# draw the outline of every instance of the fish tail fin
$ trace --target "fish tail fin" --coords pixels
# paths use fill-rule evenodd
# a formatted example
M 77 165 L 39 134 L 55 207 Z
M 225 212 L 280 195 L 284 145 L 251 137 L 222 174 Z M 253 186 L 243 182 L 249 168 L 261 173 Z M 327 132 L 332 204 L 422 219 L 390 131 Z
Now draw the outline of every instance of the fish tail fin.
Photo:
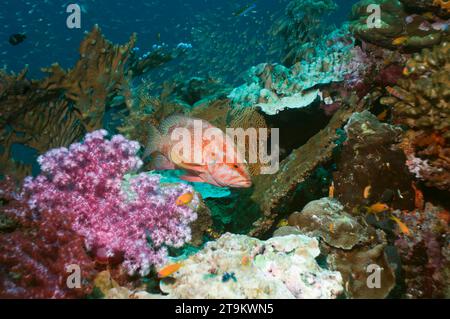
M 144 158 L 149 156 L 153 153 L 161 150 L 162 142 L 162 136 L 158 129 L 154 126 L 150 124 L 149 129 L 147 143 L 144 154 Z

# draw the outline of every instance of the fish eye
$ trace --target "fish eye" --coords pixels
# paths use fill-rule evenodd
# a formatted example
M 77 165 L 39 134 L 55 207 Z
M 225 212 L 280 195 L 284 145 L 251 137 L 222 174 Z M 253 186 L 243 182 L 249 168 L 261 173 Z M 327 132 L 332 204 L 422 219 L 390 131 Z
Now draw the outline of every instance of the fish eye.
M 233 165 L 234 168 L 238 168 L 239 166 L 236 164 Z

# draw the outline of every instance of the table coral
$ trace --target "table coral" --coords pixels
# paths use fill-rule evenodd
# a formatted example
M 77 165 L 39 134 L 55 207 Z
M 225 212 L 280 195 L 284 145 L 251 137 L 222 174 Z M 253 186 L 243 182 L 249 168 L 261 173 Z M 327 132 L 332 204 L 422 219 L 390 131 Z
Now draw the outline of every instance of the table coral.
M 295 108 L 302 108 L 310 105 L 321 96 L 319 87 L 336 82 L 345 82 L 349 88 L 361 81 L 368 64 L 362 51 L 354 47 L 354 40 L 349 34 L 345 26 L 320 39 L 320 45 L 315 46 L 316 52 L 309 58 L 298 62 L 289 68 L 279 64 L 271 64 L 265 63 L 252 67 L 245 76 L 246 84 L 236 88 L 229 94 L 233 108 L 239 108 L 257 106 L 267 115 L 274 115 L 286 109 Z M 333 43 L 331 50 L 329 43 Z
M 336 298 L 343 290 L 340 273 L 326 270 L 319 267 L 315 259 L 320 253 L 318 243 L 315 239 L 301 235 L 293 235 L 273 238 L 263 241 L 242 235 L 237 235 L 226 233 L 216 241 L 207 243 L 204 249 L 192 256 L 182 261 L 182 266 L 173 276 L 174 281 L 161 281 L 161 288 L 163 292 L 168 293 L 170 298 L 229 298 L 233 299 L 242 298 L 287 298 L 316 298 L 325 299 Z
M 25 182 L 25 190 L 31 194 L 29 204 L 35 208 L 48 211 L 57 211 L 73 219 L 73 229 L 80 235 L 85 237 L 87 246 L 100 260 L 107 261 L 118 259 L 124 259 L 123 265 L 131 274 L 138 271 L 142 274 L 147 274 L 153 264 L 160 264 L 164 262 L 167 254 L 167 246 L 179 247 L 190 240 L 191 232 L 188 225 L 198 217 L 194 210 L 199 202 L 196 196 L 190 206 L 176 206 L 176 199 L 181 195 L 194 190 L 190 187 L 182 184 L 163 186 L 159 184 L 160 176 L 141 174 L 124 183 L 124 175 L 140 168 L 142 161 L 135 155 L 139 148 L 139 143 L 129 141 L 119 135 L 114 136 L 110 141 L 105 139 L 108 132 L 101 130 L 87 135 L 84 142 L 71 145 L 69 149 L 65 148 L 51 150 L 39 158 L 42 172 L 37 178 L 28 178 Z

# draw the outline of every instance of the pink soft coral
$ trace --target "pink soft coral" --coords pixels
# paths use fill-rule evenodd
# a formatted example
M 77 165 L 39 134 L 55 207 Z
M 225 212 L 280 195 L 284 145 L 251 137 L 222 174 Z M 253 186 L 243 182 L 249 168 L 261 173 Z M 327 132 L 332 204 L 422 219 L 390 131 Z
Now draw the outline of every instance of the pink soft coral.
M 125 179 L 125 174 L 132 173 L 141 167 L 142 161 L 135 155 L 139 149 L 139 143 L 129 141 L 119 134 L 109 140 L 104 139 L 108 132 L 101 130 L 87 135 L 83 143 L 73 144 L 69 149 L 63 148 L 52 150 L 39 158 L 42 172 L 36 179 L 28 178 L 25 183 L 25 190 L 31 194 L 29 203 L 31 207 L 51 211 L 58 211 L 73 219 L 73 228 L 77 233 L 85 238 L 87 247 L 100 258 L 106 259 L 123 258 L 125 267 L 131 274 L 139 271 L 143 276 L 149 272 L 151 265 L 164 263 L 167 252 L 166 246 L 180 247 L 191 238 L 189 225 L 197 216 L 194 209 L 198 203 L 197 197 L 189 206 L 176 206 L 177 197 L 187 192 L 194 192 L 190 186 L 181 184 L 162 186 L 158 175 L 141 174 L 133 178 Z

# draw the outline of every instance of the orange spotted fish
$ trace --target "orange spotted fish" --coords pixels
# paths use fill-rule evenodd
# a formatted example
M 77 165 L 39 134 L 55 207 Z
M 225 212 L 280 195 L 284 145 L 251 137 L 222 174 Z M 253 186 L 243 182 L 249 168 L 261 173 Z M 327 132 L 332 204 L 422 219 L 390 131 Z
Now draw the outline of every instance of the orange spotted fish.
M 173 263 L 175 264 L 171 264 L 161 269 L 158 273 L 158 277 L 162 279 L 170 276 L 179 270 L 183 265 L 182 263 Z
M 153 168 L 158 170 L 171 169 L 183 169 L 188 173 L 180 178 L 190 182 L 201 182 L 223 187 L 247 188 L 251 186 L 252 182 L 243 156 L 231 138 L 226 134 L 206 121 L 181 115 L 172 115 L 161 122 L 159 129 L 150 126 L 149 142 L 144 156 L 158 154 L 154 157 Z

